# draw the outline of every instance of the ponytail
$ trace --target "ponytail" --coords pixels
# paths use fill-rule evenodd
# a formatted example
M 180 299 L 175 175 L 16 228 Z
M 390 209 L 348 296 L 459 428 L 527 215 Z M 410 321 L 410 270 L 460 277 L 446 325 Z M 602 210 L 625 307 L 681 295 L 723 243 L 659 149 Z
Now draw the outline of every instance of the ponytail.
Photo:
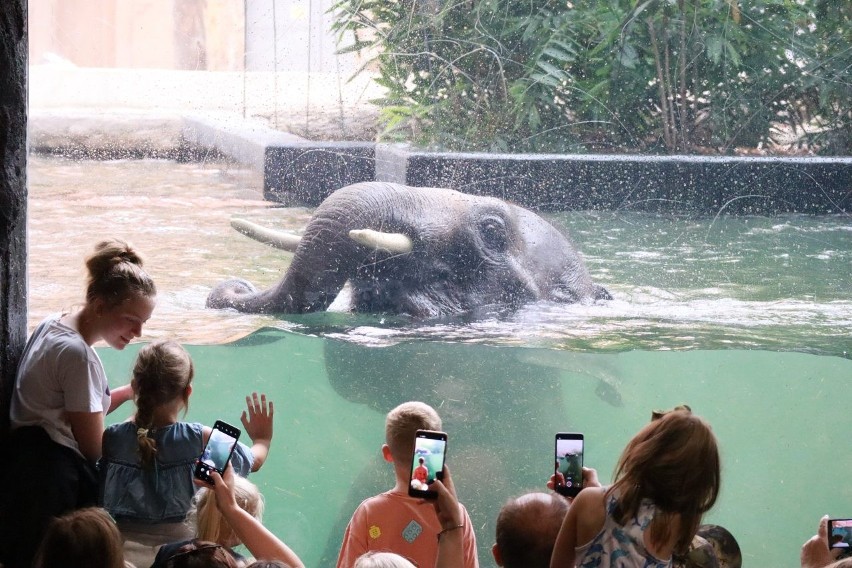
M 154 430 L 154 415 L 157 408 L 173 402 L 178 398 L 182 399 L 184 411 L 188 410 L 188 393 L 187 388 L 191 383 L 194 373 L 194 367 L 190 356 L 179 343 L 169 340 L 159 340 L 145 346 L 139 351 L 133 372 L 133 387 L 137 409 L 135 420 L 137 431 L 138 452 L 143 466 L 147 468 L 154 462 L 157 452 L 156 442 L 153 436 Z

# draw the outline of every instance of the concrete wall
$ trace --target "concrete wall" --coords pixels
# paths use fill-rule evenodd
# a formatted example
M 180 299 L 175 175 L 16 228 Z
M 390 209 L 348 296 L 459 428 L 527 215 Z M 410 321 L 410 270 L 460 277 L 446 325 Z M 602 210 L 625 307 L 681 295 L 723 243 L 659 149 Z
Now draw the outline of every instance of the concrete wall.
M 0 439 L 4 438 L 8 430 L 8 408 L 17 366 L 26 338 L 26 200 L 27 62 L 28 58 L 27 13 L 27 0 L 3 0 L 0 4 Z
M 335 44 L 329 32 L 330 18 L 325 12 L 333 3 L 328 0 L 316 0 L 307 2 L 303 0 L 273 0 L 269 2 L 249 2 L 246 6 L 246 69 L 250 71 L 274 71 L 329 72 L 335 70 Z
M 33 0 L 29 6 L 30 36 L 30 59 L 34 64 L 62 62 L 68 66 L 232 71 L 242 70 L 244 60 L 245 12 L 243 0 Z

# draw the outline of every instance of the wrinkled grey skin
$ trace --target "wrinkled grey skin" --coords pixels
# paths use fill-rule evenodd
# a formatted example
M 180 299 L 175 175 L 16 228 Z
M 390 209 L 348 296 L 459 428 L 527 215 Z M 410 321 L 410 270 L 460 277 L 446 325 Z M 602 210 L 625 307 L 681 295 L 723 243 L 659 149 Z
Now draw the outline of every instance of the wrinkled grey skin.
M 352 287 L 351 310 L 403 314 L 419 318 L 443 317 L 496 309 L 514 309 L 532 301 L 585 302 L 611 298 L 604 288 L 593 283 L 580 256 L 568 239 L 541 217 L 525 209 L 494 198 L 469 195 L 445 188 L 417 188 L 382 182 L 365 182 L 341 188 L 328 197 L 315 211 L 286 274 L 276 285 L 261 291 L 242 279 L 223 281 L 208 295 L 207 306 L 256 313 L 302 313 L 327 309 L 348 279 Z M 350 229 L 370 229 L 391 233 L 402 233 L 411 238 L 413 249 L 408 253 L 390 253 L 363 245 L 349 238 Z

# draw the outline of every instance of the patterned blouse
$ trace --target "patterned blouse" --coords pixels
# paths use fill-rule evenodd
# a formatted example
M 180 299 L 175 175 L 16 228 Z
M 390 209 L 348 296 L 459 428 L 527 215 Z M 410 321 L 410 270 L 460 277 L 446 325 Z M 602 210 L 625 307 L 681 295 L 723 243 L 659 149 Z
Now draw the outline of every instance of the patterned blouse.
M 586 545 L 576 548 L 576 567 L 582 568 L 668 568 L 672 566 L 671 559 L 661 560 L 649 553 L 644 546 L 644 534 L 654 517 L 655 509 L 654 503 L 647 499 L 643 500 L 637 513 L 626 525 L 621 525 L 613 516 L 617 506 L 617 492 L 611 492 L 606 499 L 606 516 L 603 529 Z

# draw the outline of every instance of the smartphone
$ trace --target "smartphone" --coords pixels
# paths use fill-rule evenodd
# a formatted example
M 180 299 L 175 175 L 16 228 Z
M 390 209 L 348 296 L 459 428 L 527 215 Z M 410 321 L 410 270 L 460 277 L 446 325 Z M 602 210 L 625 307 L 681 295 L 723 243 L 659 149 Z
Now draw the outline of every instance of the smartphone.
M 437 492 L 430 490 L 429 485 L 436 479 L 442 479 L 447 447 L 447 434 L 443 432 L 424 430 L 418 430 L 415 435 L 415 444 L 412 461 L 410 479 L 408 492 L 409 496 L 421 498 L 437 498 Z
M 239 429 L 218 419 L 214 424 L 208 441 L 202 453 L 197 460 L 194 473 L 195 477 L 209 483 L 214 483 L 209 473 L 215 469 L 221 476 L 227 466 L 241 433 Z
M 564 496 L 575 497 L 582 488 L 582 473 L 584 454 L 584 435 L 580 433 L 560 432 L 555 435 L 555 453 L 554 472 L 556 479 L 553 490 Z
M 830 549 L 841 549 L 840 555 L 837 560 L 852 557 L 852 518 L 828 519 L 827 531 L 829 546 Z

